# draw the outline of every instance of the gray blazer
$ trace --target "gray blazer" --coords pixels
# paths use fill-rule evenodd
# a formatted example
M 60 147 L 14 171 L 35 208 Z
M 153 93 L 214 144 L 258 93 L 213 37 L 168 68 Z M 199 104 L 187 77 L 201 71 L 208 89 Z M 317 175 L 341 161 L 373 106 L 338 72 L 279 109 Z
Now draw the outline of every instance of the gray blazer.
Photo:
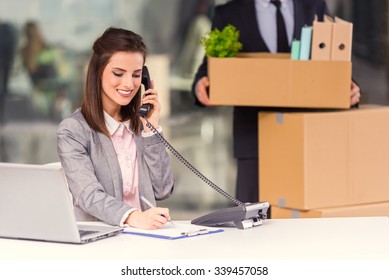
M 75 210 L 79 220 L 100 220 L 113 225 L 119 225 L 124 215 L 131 207 L 123 202 L 123 185 L 121 172 L 117 156 L 111 138 L 90 128 L 83 116 L 79 108 L 72 115 L 61 122 L 57 132 L 57 144 L 58 154 L 65 172 L 69 187 L 74 199 Z M 139 193 L 144 195 L 148 200 L 155 204 L 156 200 L 166 199 L 171 195 L 174 185 L 174 180 L 171 169 L 169 159 L 164 146 L 156 134 L 149 137 L 135 136 L 139 173 Z M 142 210 L 147 210 L 148 206 L 141 201 Z

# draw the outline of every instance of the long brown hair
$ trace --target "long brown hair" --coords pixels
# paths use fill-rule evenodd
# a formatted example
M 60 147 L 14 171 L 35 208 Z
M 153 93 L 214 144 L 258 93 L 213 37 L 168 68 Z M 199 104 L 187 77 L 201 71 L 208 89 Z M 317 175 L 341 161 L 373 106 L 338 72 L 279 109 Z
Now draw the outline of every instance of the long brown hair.
M 89 62 L 86 79 L 84 98 L 81 109 L 82 113 L 90 127 L 96 131 L 101 132 L 108 136 L 110 135 L 105 124 L 102 100 L 102 88 L 101 79 L 103 71 L 113 54 L 120 52 L 136 52 L 142 54 L 145 62 L 147 51 L 146 47 L 141 36 L 131 31 L 118 28 L 110 27 L 94 42 L 93 49 L 93 53 Z M 141 94 L 140 96 L 141 87 L 138 92 L 129 104 L 121 107 L 121 111 L 122 121 L 130 120 L 130 126 L 135 134 L 140 134 L 141 124 L 140 118 L 137 113 L 141 103 Z

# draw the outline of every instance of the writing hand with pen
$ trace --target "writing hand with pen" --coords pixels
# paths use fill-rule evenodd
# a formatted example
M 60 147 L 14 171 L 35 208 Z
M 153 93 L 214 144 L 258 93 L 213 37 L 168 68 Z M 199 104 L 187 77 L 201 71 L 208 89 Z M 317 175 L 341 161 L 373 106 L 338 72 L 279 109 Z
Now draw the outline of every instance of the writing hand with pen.
M 160 228 L 164 225 L 169 222 L 174 225 L 171 219 L 168 208 L 156 207 L 152 205 L 150 201 L 148 201 L 145 197 L 141 195 L 140 197 L 150 208 L 142 212 L 140 211 L 134 211 L 130 213 L 125 222 L 129 226 L 142 229 L 156 229 Z

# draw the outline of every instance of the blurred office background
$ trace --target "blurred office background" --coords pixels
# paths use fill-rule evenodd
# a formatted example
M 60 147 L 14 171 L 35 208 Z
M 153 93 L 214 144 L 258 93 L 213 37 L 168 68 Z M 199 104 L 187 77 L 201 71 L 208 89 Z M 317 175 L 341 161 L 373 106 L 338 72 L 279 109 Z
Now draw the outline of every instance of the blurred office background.
M 204 0 L 23 0 L 0 1 L 0 161 L 41 164 L 58 161 L 56 150 L 56 130 L 59 122 L 79 106 L 82 99 L 83 79 L 92 43 L 109 26 L 121 27 L 135 31 L 143 36 L 150 50 L 147 62 L 152 76 L 160 93 L 163 109 L 162 124 L 167 140 L 190 162 L 212 181 L 234 196 L 236 169 L 232 152 L 231 121 L 231 107 L 198 108 L 194 105 L 190 90 L 192 79 L 203 55 L 203 51 L 199 44 L 200 37 L 209 30 L 214 6 L 228 1 Z M 353 77 L 361 85 L 363 96 L 362 103 L 387 105 L 389 100 L 388 89 L 388 2 L 384 0 L 327 0 L 332 14 L 353 22 L 354 26 L 353 47 Z M 229 202 L 191 173 L 176 159 L 171 157 L 176 180 L 175 192 L 171 198 L 159 205 L 167 205 L 176 217 L 189 219 L 212 210 L 230 206 Z

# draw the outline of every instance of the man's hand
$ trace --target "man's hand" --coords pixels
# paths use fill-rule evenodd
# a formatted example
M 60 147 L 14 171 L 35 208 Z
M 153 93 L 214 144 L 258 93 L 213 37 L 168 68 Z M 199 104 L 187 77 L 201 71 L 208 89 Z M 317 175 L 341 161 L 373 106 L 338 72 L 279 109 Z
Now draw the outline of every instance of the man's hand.
M 354 106 L 355 105 L 360 102 L 361 95 L 359 86 L 355 83 L 353 82 L 351 83 L 350 100 L 350 107 Z
M 205 106 L 211 106 L 209 98 L 207 91 L 208 86 L 209 88 L 209 79 L 207 76 L 203 76 L 197 83 L 195 89 L 195 93 L 197 98 L 199 102 Z

